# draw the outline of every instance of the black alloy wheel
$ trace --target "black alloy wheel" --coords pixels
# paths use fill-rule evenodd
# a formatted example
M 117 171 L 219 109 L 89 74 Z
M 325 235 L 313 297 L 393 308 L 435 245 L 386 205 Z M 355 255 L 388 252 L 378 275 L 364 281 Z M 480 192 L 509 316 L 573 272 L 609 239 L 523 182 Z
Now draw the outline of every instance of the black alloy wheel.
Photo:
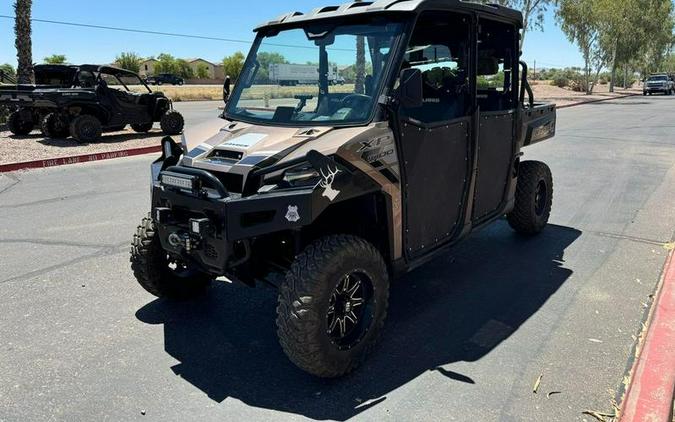
M 326 316 L 326 331 L 332 343 L 340 350 L 347 350 L 358 344 L 371 327 L 374 318 L 373 311 L 373 289 L 372 282 L 366 273 L 358 271 L 354 271 L 344 275 L 335 288 L 330 298 Z

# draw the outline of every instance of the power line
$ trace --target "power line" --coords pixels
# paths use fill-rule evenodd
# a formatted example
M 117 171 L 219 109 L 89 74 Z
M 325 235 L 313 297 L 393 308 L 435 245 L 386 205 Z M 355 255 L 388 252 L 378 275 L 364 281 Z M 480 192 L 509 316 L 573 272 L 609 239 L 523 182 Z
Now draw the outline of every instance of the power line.
M 129 28 L 114 27 L 81 23 L 51 20 L 32 18 L 33 22 L 47 23 L 52 24 L 81 27 L 110 30 L 125 32 L 142 33 L 146 34 L 168 36 L 190 38 L 207 40 L 228 42 L 248 44 L 250 45 L 253 42 L 246 40 L 234 39 L 188 34 L 153 31 Z M 0 18 L 10 19 L 14 20 L 15 16 L 5 15 L 0 15 Z
M 198 35 L 178 33 L 154 31 L 138 29 L 106 26 L 72 22 L 51 20 L 32 18 L 31 21 L 36 22 L 77 27 L 91 28 L 96 29 L 110 30 L 123 32 L 140 33 L 154 35 L 177 37 L 216 41 L 236 43 L 251 45 L 253 41 L 245 40 Z M 315 49 L 315 47 L 272 43 L 266 42 L 263 45 L 287 48 L 292 48 Z M 16 17 L 9 15 L 0 15 L 1 18 L 14 20 Z M 341 51 L 356 51 L 351 49 L 330 48 L 330 50 Z

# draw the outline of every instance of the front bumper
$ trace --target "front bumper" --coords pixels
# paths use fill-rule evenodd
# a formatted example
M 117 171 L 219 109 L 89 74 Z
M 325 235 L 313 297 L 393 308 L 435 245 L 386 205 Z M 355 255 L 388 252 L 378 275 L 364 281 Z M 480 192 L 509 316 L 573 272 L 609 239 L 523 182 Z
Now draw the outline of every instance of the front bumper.
M 313 189 L 295 190 L 287 192 L 256 194 L 244 198 L 232 196 L 224 198 L 213 196 L 201 196 L 185 190 L 170 188 L 155 182 L 153 186 L 153 202 L 152 213 L 162 247 L 168 252 L 197 265 L 202 270 L 214 275 L 223 275 L 228 273 L 231 268 L 245 260 L 250 249 L 250 243 L 258 236 L 290 229 L 297 229 L 310 223 L 314 219 L 316 210 L 312 209 Z M 197 234 L 193 228 L 193 222 L 201 222 L 202 229 Z
M 669 88 L 664 86 L 657 86 L 653 87 L 645 87 L 643 90 L 643 92 L 648 93 L 661 93 L 668 92 L 669 90 Z

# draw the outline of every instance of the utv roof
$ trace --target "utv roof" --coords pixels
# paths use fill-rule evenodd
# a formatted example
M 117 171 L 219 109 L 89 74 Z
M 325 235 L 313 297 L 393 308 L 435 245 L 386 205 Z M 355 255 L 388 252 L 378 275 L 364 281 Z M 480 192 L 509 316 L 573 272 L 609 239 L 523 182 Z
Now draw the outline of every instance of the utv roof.
M 48 70 L 54 70 L 73 69 L 77 69 L 78 67 L 77 65 L 67 64 L 36 64 L 35 66 L 34 64 L 34 69 L 38 69 L 39 70 L 43 69 Z
M 128 70 L 107 65 L 84 64 L 79 66 L 79 69 L 82 71 L 96 72 L 116 75 L 119 74 L 124 74 L 138 76 L 135 72 Z
M 299 12 L 290 12 L 256 27 L 255 32 L 266 29 L 326 19 L 370 15 L 387 12 L 394 13 L 408 13 L 417 14 L 427 10 L 438 11 L 456 11 L 475 12 L 485 15 L 489 15 L 512 22 L 521 28 L 523 19 L 520 11 L 494 4 L 482 4 L 460 0 L 377 0 L 373 1 L 366 1 L 346 3 L 338 6 L 326 6 L 317 8 L 306 14 Z

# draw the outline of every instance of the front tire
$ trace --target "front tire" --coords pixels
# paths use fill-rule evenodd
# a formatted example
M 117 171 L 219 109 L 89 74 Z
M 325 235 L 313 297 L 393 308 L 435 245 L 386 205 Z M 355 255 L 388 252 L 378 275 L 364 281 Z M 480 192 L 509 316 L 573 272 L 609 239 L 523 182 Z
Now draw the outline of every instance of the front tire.
M 534 235 L 542 231 L 548 222 L 552 206 L 553 188 L 552 174 L 548 166 L 544 163 L 536 161 L 525 161 L 520 164 L 515 196 L 515 207 L 507 216 L 510 226 L 519 233 L 527 235 Z
M 135 277 L 140 285 L 148 292 L 158 297 L 179 300 L 189 299 L 202 294 L 210 284 L 212 277 L 191 268 L 186 264 L 168 256 L 167 252 L 162 247 L 153 221 L 149 216 L 144 218 L 138 227 L 132 241 L 130 262 Z
M 21 111 L 15 111 L 9 115 L 7 122 L 8 129 L 15 135 L 22 136 L 27 135 L 33 130 L 35 125 L 33 121 L 29 120 L 23 119 Z
M 277 332 L 281 346 L 291 361 L 303 370 L 320 377 L 338 377 L 349 373 L 361 364 L 376 345 L 382 331 L 387 311 L 389 291 L 389 280 L 387 268 L 381 254 L 373 245 L 358 237 L 347 235 L 331 235 L 317 240 L 305 248 L 292 265 L 280 290 L 277 311 Z
M 160 119 L 160 126 L 163 132 L 167 135 L 176 135 L 181 133 L 183 129 L 184 125 L 184 120 L 181 114 L 175 110 L 171 110 L 166 112 Z
M 92 115 L 81 115 L 73 119 L 70 125 L 70 133 L 73 138 L 79 142 L 83 142 L 85 143 L 94 141 L 100 138 L 102 133 L 102 125 L 98 118 Z

